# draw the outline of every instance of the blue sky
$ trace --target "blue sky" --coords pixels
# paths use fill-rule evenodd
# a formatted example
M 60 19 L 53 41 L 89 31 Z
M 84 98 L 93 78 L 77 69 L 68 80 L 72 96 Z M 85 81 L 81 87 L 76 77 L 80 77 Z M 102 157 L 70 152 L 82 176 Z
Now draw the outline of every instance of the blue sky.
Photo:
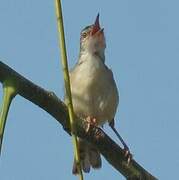
M 98 12 L 100 13 L 100 20 L 105 31 L 107 44 L 106 55 L 106 63 L 113 71 L 120 93 L 120 103 L 116 117 L 116 126 L 130 147 L 135 159 L 145 168 L 161 180 L 178 179 L 179 157 L 179 144 L 177 138 L 179 134 L 179 69 L 179 26 L 178 22 L 179 12 L 178 10 L 179 2 L 174 0 L 155 0 L 145 1 L 141 0 L 129 1 L 109 1 L 97 0 L 86 1 L 79 0 L 73 1 L 65 0 L 63 5 L 67 47 L 70 67 L 74 65 L 78 57 L 79 47 L 79 33 L 84 26 L 92 24 Z M 71 175 L 71 169 L 73 158 L 73 151 L 70 137 L 64 132 L 59 124 L 48 114 L 33 104 L 19 96 L 17 96 L 12 104 L 8 118 L 3 146 L 3 152 L 0 161 L 0 179 L 5 180 L 42 180 L 77 179 L 77 177 Z M 59 97 L 63 98 L 63 81 L 59 56 L 56 21 L 54 9 L 54 1 L 16 0 L 2 0 L 0 3 L 0 20 L 1 24 L 0 33 L 0 60 L 4 62 L 32 81 L 47 89 L 55 92 Z M 85 175 L 85 180 L 109 179 L 125 179 L 103 159 L 103 168 L 97 171 L 93 171 L 89 174 Z M 105 131 L 113 138 L 117 140 L 109 128 L 105 125 Z M 2 87 L 0 90 L 0 96 L 2 96 Z

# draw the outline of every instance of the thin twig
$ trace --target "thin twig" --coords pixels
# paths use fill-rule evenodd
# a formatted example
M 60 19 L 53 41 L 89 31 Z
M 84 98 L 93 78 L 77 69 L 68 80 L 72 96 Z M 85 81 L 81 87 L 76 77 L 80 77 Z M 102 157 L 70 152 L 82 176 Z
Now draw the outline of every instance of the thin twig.
M 1 156 L 2 148 L 3 139 L 5 128 L 6 123 L 9 110 L 12 100 L 17 93 L 17 89 L 15 84 L 12 79 L 6 79 L 3 83 L 3 98 L 2 105 L 0 111 L 0 154 Z
M 78 141 L 76 134 L 76 130 L 74 120 L 74 113 L 73 108 L 71 91 L 69 74 L 67 57 L 65 41 L 64 27 L 63 22 L 63 17 L 62 12 L 61 1 L 59 0 L 55 0 L 56 10 L 57 23 L 58 27 L 59 37 L 59 44 L 61 52 L 61 60 L 63 71 L 65 85 L 66 93 L 66 101 L 68 109 L 70 122 L 72 138 L 72 140 L 74 147 L 75 160 L 76 162 L 80 180 L 83 180 L 83 175 L 80 160 Z

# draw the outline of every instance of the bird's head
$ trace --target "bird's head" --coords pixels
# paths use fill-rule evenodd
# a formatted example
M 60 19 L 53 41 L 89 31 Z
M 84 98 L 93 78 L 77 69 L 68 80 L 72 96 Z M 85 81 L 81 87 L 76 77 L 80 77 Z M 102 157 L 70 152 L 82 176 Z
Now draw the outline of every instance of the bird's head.
M 80 50 L 83 52 L 88 52 L 94 54 L 99 54 L 104 53 L 104 50 L 106 46 L 104 33 L 103 31 L 104 29 L 100 27 L 99 18 L 99 13 L 96 18 L 95 23 L 91 25 L 86 27 L 81 31 L 80 42 Z

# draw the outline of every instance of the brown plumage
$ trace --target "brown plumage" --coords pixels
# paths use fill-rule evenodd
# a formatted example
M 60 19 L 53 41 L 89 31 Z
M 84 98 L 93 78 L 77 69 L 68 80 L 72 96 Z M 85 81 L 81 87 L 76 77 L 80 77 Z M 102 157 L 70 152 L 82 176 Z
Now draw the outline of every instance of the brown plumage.
M 90 171 L 91 166 L 92 168 L 96 169 L 100 168 L 102 163 L 101 164 L 101 159 L 99 151 L 93 146 L 91 145 L 87 142 L 81 139 L 79 139 L 79 148 L 80 158 L 81 166 L 83 170 L 85 173 L 89 173 Z M 76 162 L 74 159 L 74 162 L 72 172 L 74 174 L 78 174 L 78 171 Z

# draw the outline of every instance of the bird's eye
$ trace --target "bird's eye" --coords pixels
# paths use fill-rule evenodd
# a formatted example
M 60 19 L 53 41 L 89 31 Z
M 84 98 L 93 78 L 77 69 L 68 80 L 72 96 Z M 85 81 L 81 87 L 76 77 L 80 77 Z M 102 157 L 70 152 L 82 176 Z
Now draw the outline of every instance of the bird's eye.
M 82 38 L 86 38 L 87 37 L 87 33 L 85 32 L 83 33 L 82 34 Z

